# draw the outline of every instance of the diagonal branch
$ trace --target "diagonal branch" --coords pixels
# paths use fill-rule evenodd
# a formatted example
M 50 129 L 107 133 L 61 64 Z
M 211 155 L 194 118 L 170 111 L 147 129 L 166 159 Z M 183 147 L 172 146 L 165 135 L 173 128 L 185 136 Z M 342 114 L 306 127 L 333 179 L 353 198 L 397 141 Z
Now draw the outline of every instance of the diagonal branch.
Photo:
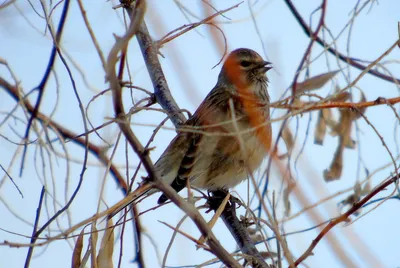
M 70 4 L 70 0 L 65 0 L 63 9 L 56 34 L 54 36 L 52 28 L 50 26 L 50 22 L 48 22 L 48 28 L 54 39 L 53 42 L 53 46 L 47 67 L 44 75 L 39 85 L 34 89 L 38 90 L 38 95 L 34 109 L 31 114 L 31 116 L 28 122 L 24 138 L 27 142 L 29 139 L 29 135 L 30 131 L 33 121 L 37 116 L 43 97 L 46 85 L 48 81 L 55 62 L 56 55 L 59 50 L 59 43 L 61 39 L 64 27 Z M 21 176 L 23 172 L 25 159 L 27 151 L 27 145 L 24 145 L 24 149 L 23 151 L 21 163 L 20 176 Z
M 171 117 L 171 119 L 176 127 L 186 120 L 183 115 L 178 113 L 179 109 L 170 92 L 160 64 L 158 60 L 157 50 L 152 41 L 144 21 L 143 21 L 139 31 L 136 35 L 148 70 L 153 83 L 157 101 L 168 113 Z M 225 209 L 222 215 L 223 215 L 224 222 L 236 241 L 242 241 L 238 243 L 243 253 L 249 254 L 261 263 L 265 264 L 262 268 L 266 265 L 262 258 L 258 256 L 260 254 L 249 238 L 249 235 L 246 228 L 239 220 L 236 215 L 234 206 L 232 209 Z M 130 6 L 124 6 L 129 15 L 133 12 Z
M 131 9 L 130 16 L 131 20 L 130 25 L 126 33 L 123 37 L 116 37 L 116 41 L 110 52 L 108 57 L 106 70 L 109 83 L 113 93 L 113 102 L 115 115 L 118 119 L 117 123 L 129 144 L 141 160 L 149 176 L 149 180 L 157 188 L 161 191 L 174 203 L 190 217 L 204 236 L 208 238 L 207 242 L 213 252 L 223 263 L 229 267 L 240 267 L 236 260 L 223 248 L 214 235 L 204 219 L 193 205 L 187 202 L 175 192 L 173 188 L 160 179 L 159 175 L 155 170 L 149 156 L 148 151 L 144 149 L 130 127 L 129 123 L 125 114 L 122 98 L 122 88 L 117 76 L 115 69 L 118 59 L 118 53 L 127 46 L 130 40 L 138 31 L 144 17 L 146 4 L 144 0 L 136 1 L 134 9 L 129 5 L 127 8 Z
M 86 149 L 86 144 L 84 136 L 78 136 L 78 134 L 71 131 L 40 112 L 37 111 L 36 118 L 44 124 L 48 125 L 58 133 L 65 139 L 67 139 L 76 144 Z M 102 148 L 90 142 L 88 144 L 88 150 L 94 155 L 106 166 L 110 165 L 110 171 L 117 183 L 121 188 L 125 195 L 128 188 L 124 178 L 118 170 L 116 166 L 110 162 L 110 160 L 104 153 Z M 23 102 L 23 107 L 25 107 L 28 112 L 32 114 L 34 110 L 34 106 L 29 102 L 29 100 L 20 96 L 19 91 L 17 87 L 12 85 L 5 80 L 0 76 L 0 87 L 5 89 L 6 92 L 14 99 L 18 102 Z
M 144 19 L 136 36 L 144 58 L 149 75 L 153 84 L 154 89 L 154 93 L 157 101 L 167 112 L 171 120 L 176 127 L 184 123 L 186 119 L 183 114 L 180 110 L 177 104 L 172 96 L 160 63 L 158 59 L 158 49 L 155 45 L 151 38 L 146 25 Z M 128 14 L 131 13 L 128 8 Z
M 314 33 L 310 31 L 310 37 L 311 39 L 307 48 L 299 65 L 294 77 L 292 85 L 292 97 L 296 96 L 297 91 L 296 93 L 297 82 L 300 72 L 304 65 L 308 57 L 310 57 L 312 47 L 316 39 L 315 37 L 317 37 L 324 24 L 326 11 L 326 0 L 323 0 L 320 9 L 321 7 L 321 15 L 316 29 Z
M 333 48 L 326 42 L 318 36 L 312 34 L 312 31 L 300 14 L 294 5 L 291 0 L 285 0 L 285 2 L 291 12 L 301 27 L 304 31 L 306 35 L 313 39 L 333 55 L 338 58 L 342 61 L 360 70 L 364 70 L 368 67 L 359 63 L 351 58 L 346 56 Z M 390 82 L 397 84 L 400 84 L 400 79 L 386 75 L 376 70 L 370 69 L 368 73 L 384 80 Z
M 240 248 L 243 254 L 246 254 L 252 257 L 250 264 L 254 267 L 261 268 L 267 268 L 272 267 L 267 264 L 262 256 L 256 247 L 251 239 L 246 227 L 244 225 L 237 217 L 236 214 L 235 204 L 228 202 L 225 207 L 221 215 L 221 217 L 231 233 L 234 237 L 236 242 Z M 212 193 L 213 197 L 208 201 L 212 209 L 216 211 L 219 207 L 221 202 L 225 197 L 227 193 L 223 191 L 216 191 Z
M 296 267 L 312 254 L 312 252 L 325 235 L 335 226 L 342 222 L 346 222 L 350 216 L 356 212 L 372 198 L 380 192 L 385 190 L 389 185 L 397 183 L 400 177 L 396 175 L 390 178 L 390 179 L 378 186 L 362 199 L 359 201 L 354 203 L 352 207 L 346 212 L 340 216 L 333 220 L 329 222 L 327 226 L 322 230 L 312 242 L 308 249 L 294 262 Z

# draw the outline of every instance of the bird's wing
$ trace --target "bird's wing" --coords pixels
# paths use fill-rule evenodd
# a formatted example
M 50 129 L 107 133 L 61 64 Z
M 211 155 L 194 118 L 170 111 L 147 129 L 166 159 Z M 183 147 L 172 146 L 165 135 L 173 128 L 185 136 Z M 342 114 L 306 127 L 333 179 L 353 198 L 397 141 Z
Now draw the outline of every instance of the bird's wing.
M 186 143 L 188 147 L 181 159 L 180 165 L 177 166 L 177 171 L 171 184 L 171 186 L 174 190 L 178 192 L 183 189 L 186 185 L 188 179 L 193 166 L 195 164 L 199 149 L 199 145 L 202 135 L 198 134 L 191 133 L 187 135 Z M 158 200 L 159 204 L 163 203 L 169 199 L 163 194 L 162 194 Z
M 171 184 L 175 178 L 178 173 L 179 168 L 183 158 L 184 158 L 190 146 L 188 139 L 190 139 L 191 133 L 186 133 L 182 132 L 177 134 L 177 136 L 173 139 L 155 164 L 155 170 L 159 173 L 161 177 L 166 183 Z
M 170 147 L 180 150 L 179 156 L 182 161 L 173 162 L 175 170 L 171 173 L 173 179 L 171 186 L 178 192 L 186 186 L 188 179 L 193 180 L 202 175 L 208 167 L 196 168 L 196 174 L 192 173 L 194 165 L 201 159 L 199 155 L 204 154 L 204 152 L 201 147 L 206 146 L 212 146 L 212 138 L 206 135 L 202 134 L 202 132 L 211 130 L 207 129 L 207 125 L 213 125 L 226 120 L 226 113 L 220 109 L 224 109 L 224 104 L 229 106 L 228 101 L 230 96 L 229 92 L 217 86 L 206 97 L 193 115 L 187 122 L 185 125 L 185 137 L 181 148 L 176 148 L 177 145 L 170 145 L 162 156 L 168 157 L 167 152 Z M 163 194 L 159 198 L 158 203 L 163 203 L 169 199 Z M 222 127 L 217 126 L 213 126 L 213 132 Z M 193 132 L 189 131 L 192 126 Z M 168 158 L 168 162 L 171 163 L 171 162 Z

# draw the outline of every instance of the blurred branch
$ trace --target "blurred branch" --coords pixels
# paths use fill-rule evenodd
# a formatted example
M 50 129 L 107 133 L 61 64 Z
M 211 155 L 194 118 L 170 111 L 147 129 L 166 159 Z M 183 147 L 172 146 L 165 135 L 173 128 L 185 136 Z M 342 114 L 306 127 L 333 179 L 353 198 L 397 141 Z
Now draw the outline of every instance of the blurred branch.
M 184 25 L 170 32 L 160 39 L 157 43 L 158 43 L 158 47 L 160 47 L 169 42 L 189 31 L 194 29 L 199 26 L 207 23 L 212 20 L 216 17 L 233 9 L 236 8 L 244 2 L 241 2 L 237 4 L 226 9 L 219 11 L 218 11 L 212 15 L 196 23 L 193 23 L 188 25 Z M 172 34 L 176 32 L 179 31 L 178 33 L 174 34 Z
M 351 58 L 346 56 L 330 46 L 330 45 L 318 36 L 313 34 L 311 28 L 307 24 L 298 11 L 294 5 L 291 0 L 284 0 L 293 15 L 303 30 L 304 30 L 305 34 L 314 40 L 333 55 L 333 56 L 337 57 L 344 62 L 360 70 L 364 70 L 368 67 L 361 64 Z M 384 80 L 390 82 L 397 84 L 400 84 L 400 79 L 386 75 L 376 70 L 370 69 L 368 73 Z
M 45 192 L 46 191 L 44 186 L 43 185 L 41 192 L 39 200 L 39 203 L 36 211 L 36 215 L 31 238 L 30 243 L 32 246 L 29 247 L 28 253 L 26 258 L 24 267 L 29 267 L 30 261 L 33 253 L 34 247 L 34 245 L 38 237 L 37 229 L 38 227 L 40 216 L 44 198 Z
M 144 229 L 141 224 L 139 217 L 139 212 L 137 207 L 133 205 L 132 209 L 132 213 L 135 220 L 134 221 L 135 229 L 137 236 L 137 248 L 135 261 L 138 263 L 138 267 L 140 268 L 144 268 L 145 266 L 143 250 L 143 248 L 142 233 Z M 122 241 L 121 242 L 121 246 L 123 245 Z M 121 241 L 122 239 L 123 239 L 121 234 Z
M 382 105 L 392 105 L 400 102 L 400 97 L 388 98 L 379 97 L 373 101 L 365 101 L 354 103 L 356 102 L 339 102 L 335 101 L 329 102 L 304 102 L 300 104 L 289 104 L 280 102 L 271 103 L 270 107 L 281 109 L 287 109 L 295 111 L 306 112 L 314 111 L 319 110 L 331 108 L 336 108 L 361 109 L 369 107 L 377 106 Z
M 67 139 L 76 144 L 86 148 L 84 136 L 77 137 L 79 135 L 57 123 L 47 116 L 39 112 L 37 112 L 36 118 L 44 124 L 49 125 L 53 130 L 61 135 L 65 139 Z M 117 183 L 121 188 L 124 193 L 126 193 L 128 188 L 124 178 L 120 173 L 115 165 L 111 163 L 107 156 L 104 153 L 104 149 L 90 142 L 88 144 L 88 150 L 102 162 L 106 166 L 110 165 L 110 171 Z M 12 85 L 5 80 L 0 76 L 0 87 L 4 88 L 7 93 L 18 102 L 23 102 L 23 106 L 26 108 L 29 113 L 33 113 L 34 107 L 27 99 L 19 95 L 19 91 L 17 87 Z
M 159 61 L 158 58 L 158 48 L 152 40 L 151 38 L 144 20 L 143 20 L 139 31 L 136 36 L 144 58 L 146 65 L 148 71 L 154 88 L 154 92 L 157 101 L 162 108 L 166 110 L 171 120 L 176 127 L 184 123 L 186 119 L 173 98 Z M 127 8 L 128 14 L 132 13 L 129 8 Z
M 267 264 L 262 256 L 256 247 L 251 239 L 247 229 L 245 225 L 237 218 L 236 214 L 235 203 L 228 202 L 225 207 L 221 215 L 221 217 L 231 233 L 234 237 L 239 247 L 243 254 L 249 255 L 252 257 L 251 261 L 251 265 L 254 267 L 265 268 L 272 267 Z M 218 209 L 222 201 L 226 197 L 227 193 L 223 191 L 216 191 L 212 192 L 213 196 L 209 201 L 211 208 L 215 211 Z
M 139 31 L 136 35 L 152 81 L 153 82 L 154 90 L 158 102 L 168 113 L 173 123 L 177 126 L 186 121 L 186 120 L 182 114 L 178 112 L 180 110 L 173 98 L 171 94 L 166 81 L 160 64 L 158 60 L 158 49 L 151 39 L 145 22 L 143 21 Z M 253 244 L 250 245 L 246 242 L 250 241 L 249 235 L 245 227 L 236 216 L 235 210 L 234 206 L 230 209 L 225 208 L 224 212 L 222 213 L 224 221 L 231 233 L 239 244 L 240 248 L 244 250 L 242 252 L 253 256 L 261 266 L 256 267 L 269 267 L 264 261 L 260 254 Z M 132 11 L 131 6 L 129 5 L 124 7 L 131 17 Z M 230 10 L 232 7 L 230 9 L 218 12 L 218 14 Z
M 46 85 L 49 79 L 52 70 L 54 65 L 56 56 L 59 51 L 59 43 L 61 39 L 65 23 L 69 8 L 70 2 L 69 0 L 65 0 L 58 27 L 56 34 L 53 33 L 53 29 L 50 25 L 50 22 L 47 22 L 47 26 L 53 38 L 53 46 L 45 73 L 40 83 L 34 90 L 38 90 L 38 96 L 36 100 L 36 103 L 29 119 L 25 133 L 24 139 L 27 141 L 29 140 L 29 135 L 30 131 L 33 121 L 37 116 L 43 97 Z M 24 166 L 25 158 L 27 151 L 27 145 L 25 145 L 24 148 L 21 159 L 21 164 L 20 175 L 21 177 L 23 172 Z M 45 14 L 47 19 L 47 14 Z
M 60 125 L 47 116 L 39 112 L 38 111 L 35 118 L 44 124 L 49 126 L 59 135 L 64 139 L 68 139 L 72 142 L 85 148 L 101 161 L 105 166 L 110 167 L 110 172 L 125 195 L 128 191 L 128 187 L 123 176 L 120 173 L 117 168 L 106 155 L 101 147 L 89 142 L 86 143 L 86 137 L 77 137 L 78 135 L 70 130 Z M 2 78 L 0 76 L 0 88 L 2 88 L 14 99 L 18 102 L 23 102 L 22 106 L 30 113 L 32 114 L 34 110 L 34 106 L 28 101 L 28 99 L 20 96 L 19 92 L 22 92 L 17 87 L 12 85 Z M 49 224 L 55 220 L 61 213 L 67 209 L 68 204 L 61 209 L 45 223 L 43 225 L 38 231 L 36 226 L 30 243 L 33 244 Z M 94 217 L 90 220 L 97 219 L 97 217 Z M 139 219 L 136 219 L 139 225 Z M 37 242 L 36 246 L 40 246 Z M 29 262 L 27 256 L 27 264 Z M 51 238 L 47 241 L 50 242 Z M 32 250 L 30 246 L 30 252 Z
M 0 10 L 3 9 L 4 9 L 13 4 L 17 1 L 15 0 L 8 0 L 10 1 L 5 1 L 1 4 L 0 5 Z
M 85 148 L 101 161 L 105 166 L 110 167 L 110 172 L 124 194 L 128 193 L 128 186 L 124 178 L 115 165 L 111 161 L 104 152 L 104 149 L 90 142 L 86 144 L 85 137 L 77 137 L 77 134 L 53 121 L 52 119 L 41 113 L 37 111 L 36 119 L 49 126 L 64 139 L 68 139 L 72 142 Z M 24 98 L 19 95 L 19 91 L 17 87 L 12 85 L 2 78 L 0 76 L 0 87 L 4 89 L 8 94 L 18 102 L 22 102 L 27 111 L 32 114 L 34 107 L 28 100 L 27 98 Z M 39 237 L 40 233 L 65 209 L 65 207 L 58 211 L 50 220 L 45 223 L 39 231 L 37 231 L 33 237 Z M 140 220 L 138 217 L 135 222 L 138 222 L 135 224 L 140 224 Z M 136 208 L 133 208 L 136 214 L 137 213 Z M 98 218 L 95 217 L 90 219 L 92 220 Z M 51 240 L 49 238 L 49 243 Z
M 390 185 L 398 182 L 400 176 L 394 176 L 387 181 L 382 183 L 374 189 L 367 195 L 359 201 L 354 203 L 352 207 L 345 213 L 333 220 L 329 222 L 327 226 L 322 230 L 312 242 L 308 249 L 296 260 L 295 265 L 297 266 L 301 263 L 308 257 L 311 255 L 314 249 L 322 239 L 331 229 L 337 225 L 342 222 L 348 222 L 351 215 L 355 213 L 363 206 L 372 198 L 380 192 L 383 191 Z
M 311 32 L 311 29 L 309 29 L 309 36 L 311 39 L 307 48 L 299 65 L 295 74 L 292 85 L 292 97 L 296 96 L 296 93 L 297 81 L 301 71 L 306 61 L 311 54 L 311 50 L 314 43 L 316 39 L 315 37 L 318 36 L 318 35 L 324 24 L 326 8 L 326 0 L 323 0 L 321 6 L 320 5 L 321 13 L 320 19 L 316 28 L 315 32 Z
M 141 160 L 149 176 L 149 181 L 157 188 L 161 191 L 174 203 L 189 216 L 196 225 L 201 233 L 208 238 L 207 242 L 213 252 L 223 263 L 229 267 L 240 267 L 236 260 L 223 248 L 214 235 L 204 219 L 193 205 L 187 202 L 181 197 L 176 192 L 170 185 L 161 180 L 152 163 L 147 150 L 145 150 L 131 129 L 125 113 L 122 98 L 122 88 L 116 73 L 115 69 L 118 59 L 118 53 L 127 46 L 130 40 L 138 31 L 143 21 L 146 7 L 146 2 L 142 0 L 140 1 L 134 1 L 135 5 L 133 8 L 130 3 L 124 7 L 131 11 L 129 12 L 131 21 L 126 33 L 123 37 L 116 37 L 116 41 L 107 58 L 106 76 L 112 90 L 114 110 L 118 125 L 129 144 Z M 175 112 L 178 110 L 170 110 L 171 115 L 175 116 L 183 114 Z M 156 87 L 157 91 L 160 88 Z M 177 120 L 178 117 L 173 117 Z

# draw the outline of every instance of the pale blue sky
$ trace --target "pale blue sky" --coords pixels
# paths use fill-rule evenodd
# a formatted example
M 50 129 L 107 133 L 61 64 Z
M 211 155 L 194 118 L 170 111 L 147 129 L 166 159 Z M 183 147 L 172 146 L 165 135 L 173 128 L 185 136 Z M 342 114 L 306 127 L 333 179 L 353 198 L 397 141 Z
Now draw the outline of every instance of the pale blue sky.
M 225 15 L 232 21 L 218 17 L 227 39 L 229 51 L 239 47 L 246 47 L 256 50 L 274 64 L 274 69 L 269 72 L 271 100 L 275 101 L 290 84 L 309 41 L 282 1 L 251 1 L 261 35 L 261 41 L 257 35 L 251 18 L 247 1 Z M 23 199 L 7 178 L 0 186 L 0 196 L 26 223 L 12 215 L 4 205 L 0 203 L 0 228 L 24 235 L 20 236 L 0 230 L 0 241 L 28 243 L 32 228 L 41 187 L 45 179 L 50 192 L 55 193 L 58 201 L 64 205 L 64 191 L 67 175 L 70 195 L 77 183 L 82 164 L 71 164 L 68 176 L 65 161 L 61 157 L 52 159 L 53 166 L 49 165 L 47 153 L 32 144 L 29 148 L 23 176 L 19 177 L 21 150 L 9 172 L 23 193 Z M 359 134 L 361 150 L 345 150 L 342 180 L 326 184 L 323 180 L 323 171 L 330 165 L 338 138 L 327 136 L 323 146 L 313 145 L 313 133 L 317 114 L 313 113 L 307 145 L 297 165 L 299 173 L 294 173 L 311 204 L 331 194 L 353 186 L 357 178 L 361 180 L 367 177 L 363 169 L 357 174 L 359 151 L 370 172 L 392 160 L 372 128 L 362 118 L 358 122 L 361 130 Z M 192 112 L 215 84 L 221 66 L 211 69 L 222 57 L 211 38 L 208 26 L 202 26 L 165 45 L 161 51 L 165 57 L 160 59 L 172 93 L 180 107 Z M 5 59 L 12 68 L 26 93 L 39 83 L 46 67 L 52 44 L 48 31 L 44 36 L 45 21 L 37 16 L 26 1 L 16 1 L 17 5 L 27 19 L 23 18 L 14 6 L 0 11 L 0 58 Z M 400 266 L 396 245 L 400 237 L 396 231 L 399 219 L 397 201 L 390 200 L 349 226 L 339 225 L 331 232 L 359 267 L 372 267 L 371 259 L 366 256 L 359 258 L 347 239 L 357 234 L 384 267 Z M 399 1 L 381 1 L 370 10 L 368 6 L 360 15 L 353 26 L 349 55 L 355 58 L 373 61 L 392 45 L 398 36 L 397 30 Z M 71 65 L 81 99 L 85 107 L 95 94 L 107 88 L 103 71 L 97 54 L 85 28 L 77 4 L 73 1 L 62 40 L 63 49 L 80 65 L 90 86 L 85 85 L 78 71 Z M 49 81 L 40 111 L 49 115 L 59 101 L 53 119 L 78 133 L 84 133 L 81 115 L 67 73 L 58 58 L 55 65 L 60 88 L 57 93 L 54 75 Z M 112 2 L 88 0 L 84 2 L 89 21 L 106 56 L 114 41 L 113 33 L 120 34 L 124 32 L 121 10 L 115 11 Z M 96 210 L 102 181 L 104 177 L 104 169 L 91 164 L 86 171 L 82 188 L 71 208 L 72 223 L 76 223 L 92 215 Z M 170 31 L 188 22 L 171 0 L 151 0 L 146 18 L 152 37 L 157 40 Z M 158 221 L 161 220 L 175 226 L 183 214 L 171 204 L 142 216 L 142 224 L 157 243 L 160 256 L 164 254 L 172 231 Z M 35 249 L 31 267 L 70 267 L 72 248 L 64 241 L 56 241 L 45 247 Z M 368 108 L 366 115 L 382 136 L 396 158 L 394 126 L 396 117 L 388 106 Z M 211 258 L 210 254 L 196 249 L 192 242 L 178 235 L 167 261 L 167 265 L 199 264 Z M 328 1 L 325 23 L 335 37 L 349 20 L 354 1 Z M 366 75 L 357 84 L 365 93 L 367 100 L 374 100 L 378 97 L 396 97 L 399 91 L 394 84 Z M 136 40 L 132 40 L 129 50 L 129 64 L 134 84 L 153 91 Z M 155 128 L 139 124 L 157 125 L 165 116 L 156 112 L 142 112 L 132 118 L 132 129 L 144 144 Z M 305 262 L 310 267 L 344 267 L 331 252 L 325 238 Z M 110 95 L 104 95 L 91 104 L 87 114 L 96 127 L 113 115 Z M 1 267 L 22 267 L 28 248 L 17 249 L 0 246 Z M 287 238 L 294 257 L 300 256 L 318 233 L 318 229 Z M 0 127 L 0 133 L 15 142 L 22 142 L 18 136 L 24 134 L 26 125 L 10 120 Z M 154 162 L 176 133 L 170 129 L 163 129 L 155 139 L 151 156 Z M 19 147 L 0 137 L 0 164 L 7 168 Z M 337 60 L 329 54 L 330 70 L 324 55 L 311 64 L 310 76 L 338 69 Z M 347 195 L 341 195 L 317 209 L 324 221 L 338 215 L 338 203 Z M 109 206 L 123 198 L 113 179 L 108 174 L 104 198 Z M 132 267 L 131 261 L 134 256 L 130 224 L 125 235 L 122 267 Z M 233 238 L 220 221 L 213 230 L 226 248 L 232 251 L 236 248 Z M 315 223 L 305 214 L 285 224 L 286 232 L 312 227 Z M 293 1 L 308 23 L 309 15 L 321 2 L 320 1 Z M 347 85 L 343 75 L 339 75 L 316 93 L 324 97 L 332 92 L 336 83 L 341 89 Z M 309 113 L 299 117 L 299 135 L 294 153 L 295 158 L 304 141 Z M 158 267 L 157 255 L 149 240 L 145 237 L 145 254 L 147 267 Z M 205 17 L 200 0 L 183 0 L 182 3 L 201 19 Z M 400 53 L 398 47 L 385 60 L 394 60 L 387 67 L 396 77 L 400 77 L 400 69 L 397 61 Z M 9 111 L 16 104 L 0 89 L 0 106 L 3 113 Z M 113 126 L 100 131 L 104 138 L 114 144 L 117 127 Z M 68 146 L 71 159 L 81 159 L 83 150 L 69 142 Z M 372 180 L 373 187 L 393 172 L 393 166 L 376 175 Z M 124 145 L 120 144 L 115 160 L 122 168 L 125 164 Z M 337 49 L 346 54 L 347 31 L 337 41 Z M 41 171 L 41 152 L 46 156 L 46 179 L 35 171 L 35 166 Z M 198 231 L 190 221 L 186 221 L 183 229 L 198 239 Z M 280 191 L 280 177 L 274 172 L 271 181 L 271 190 Z M 216 8 L 225 9 L 238 2 L 224 0 L 213 3 Z M 53 199 L 49 195 L 46 202 L 50 216 L 54 213 Z M 140 205 L 141 210 L 155 205 L 155 198 L 151 198 Z M 247 182 L 235 188 L 242 196 L 246 198 Z M 292 213 L 302 210 L 302 206 L 292 197 Z M 0 75 L 11 82 L 9 72 L 0 65 Z M 57 25 L 61 9 L 59 6 L 53 14 L 53 23 Z M 62 228 L 68 228 L 67 216 L 62 216 L 59 221 Z M 312 54 L 314 59 L 323 49 L 316 44 Z M 130 164 L 135 168 L 138 159 L 130 152 Z M 352 80 L 361 72 L 350 67 Z M 145 96 L 142 92 L 133 92 L 136 101 Z M 126 93 L 126 110 L 131 106 L 130 95 Z M 95 135 L 90 135 L 91 141 L 100 144 L 100 139 Z M 315 27 L 321 13 L 317 12 L 312 21 Z M 280 124 L 273 123 L 275 138 Z M 38 0 L 32 4 L 42 13 Z M 20 108 L 16 114 L 27 121 Z M 378 197 L 384 197 L 392 191 L 392 187 Z M 296 119 L 291 122 L 292 131 L 296 129 Z M 98 163 L 94 157 L 90 156 L 89 163 Z M 357 102 L 359 98 L 358 90 L 353 90 Z M 48 217 L 46 212 L 41 219 L 42 224 Z M 59 230 L 59 226 L 52 224 L 50 229 Z M 62 152 L 62 147 L 56 142 L 57 151 Z M 34 102 L 37 95 L 33 94 L 29 99 Z M 119 246 L 117 244 L 114 257 L 118 255 Z M 280 143 L 280 151 L 285 152 L 285 147 Z M 281 207 L 277 214 L 284 215 Z M 362 211 L 372 209 L 373 204 Z M 357 138 L 354 130 L 351 137 Z M 33 29 L 27 20 L 37 28 Z M 191 17 L 192 22 L 199 21 Z

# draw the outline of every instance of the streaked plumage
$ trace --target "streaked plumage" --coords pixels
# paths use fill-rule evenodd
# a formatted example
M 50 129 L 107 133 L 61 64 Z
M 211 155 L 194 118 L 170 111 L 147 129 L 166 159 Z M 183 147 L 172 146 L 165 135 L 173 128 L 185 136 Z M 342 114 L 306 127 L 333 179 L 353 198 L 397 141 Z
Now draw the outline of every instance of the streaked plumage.
M 178 192 L 186 186 L 187 182 L 196 187 L 209 190 L 229 189 L 246 179 L 248 175 L 256 170 L 267 155 L 271 146 L 271 130 L 269 110 L 269 96 L 267 90 L 268 79 L 265 73 L 272 68 L 258 53 L 250 49 L 240 48 L 230 53 L 225 61 L 218 78 L 218 82 L 206 97 L 193 115 L 179 131 L 154 166 L 159 175 Z M 110 215 L 111 217 L 143 195 L 154 193 L 157 189 L 152 189 L 146 182 L 130 194 L 129 200 L 122 200 L 115 210 Z M 157 203 L 163 203 L 168 199 L 163 193 Z M 234 106 L 232 111 L 230 103 Z M 244 149 L 240 148 L 242 143 Z
M 233 187 L 248 177 L 249 172 L 253 172 L 258 168 L 270 149 L 271 139 L 271 128 L 269 122 L 269 96 L 267 90 L 267 84 L 268 80 L 265 74 L 271 67 L 267 66 L 271 63 L 263 60 L 261 56 L 253 50 L 241 48 L 230 53 L 225 62 L 219 75 L 217 84 L 210 92 L 193 115 L 186 123 L 182 131 L 178 133 L 156 163 L 155 168 L 164 180 L 169 183 L 178 192 L 186 186 L 188 179 L 192 186 L 209 190 L 228 189 Z M 232 123 L 232 111 L 230 107 L 230 99 L 233 104 L 236 124 Z M 157 202 L 162 203 L 168 200 L 163 194 Z M 241 149 L 239 135 L 241 136 L 245 150 Z

